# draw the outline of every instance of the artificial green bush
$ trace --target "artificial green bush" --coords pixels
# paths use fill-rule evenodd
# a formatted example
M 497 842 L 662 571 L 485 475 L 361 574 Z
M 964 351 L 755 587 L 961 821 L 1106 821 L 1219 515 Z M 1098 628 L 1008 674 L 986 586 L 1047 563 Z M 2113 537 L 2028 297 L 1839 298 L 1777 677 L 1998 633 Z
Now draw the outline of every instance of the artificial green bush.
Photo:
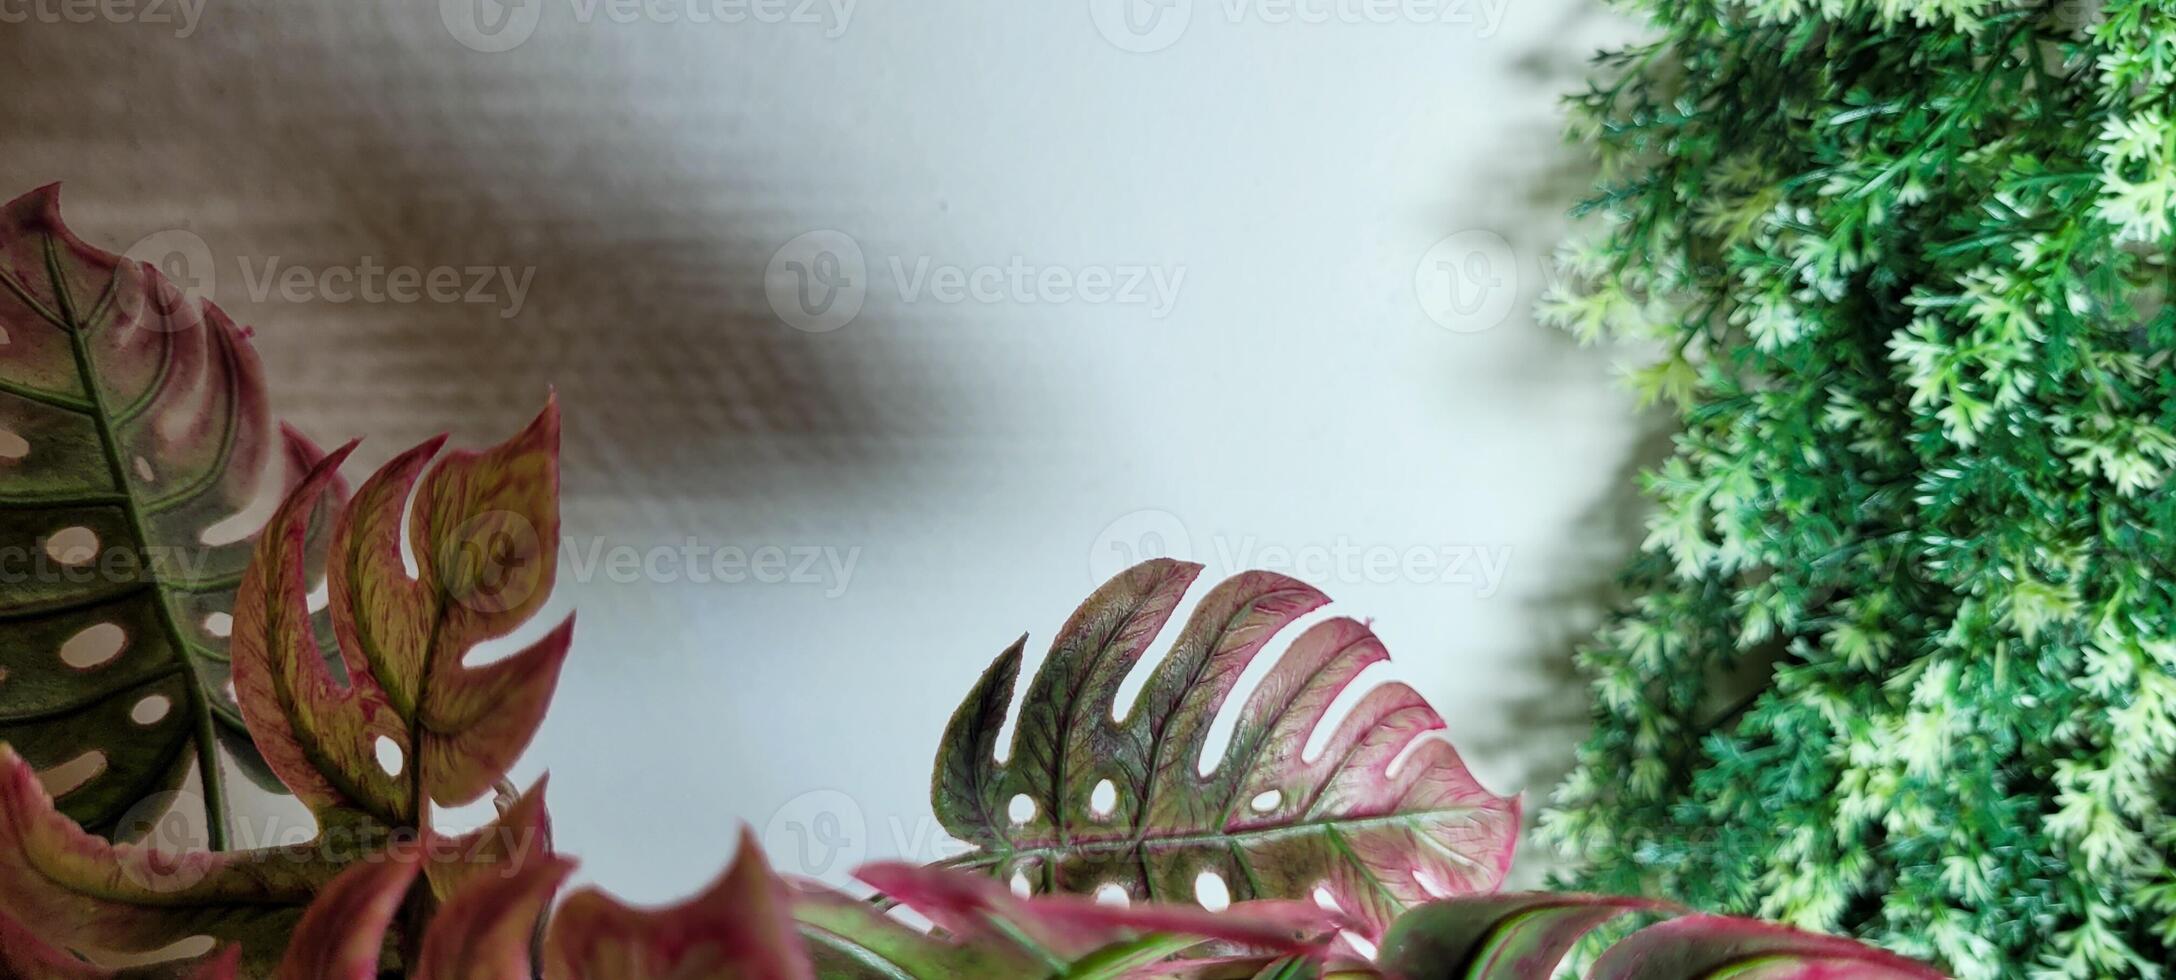
M 1574 107 L 1574 134 L 1602 158 L 1591 235 L 1571 245 L 1543 315 L 1588 339 L 1619 338 L 1644 363 L 1630 375 L 1642 399 L 1675 408 L 1681 428 L 1671 455 L 1643 478 L 1655 507 L 1646 544 L 1627 572 L 1628 601 L 1580 659 L 1593 681 L 1595 730 L 1543 825 L 1578 864 L 1572 884 L 1611 891 L 1654 890 L 1705 907 L 1773 916 L 1941 961 L 1960 977 L 2154 977 L 2176 958 L 2172 755 L 2176 757 L 2176 505 L 2167 482 L 2176 458 L 2176 313 L 2168 306 L 2176 197 L 2176 1 L 2015 5 L 1967 0 L 1627 0 L 1653 39 L 1602 54 Z

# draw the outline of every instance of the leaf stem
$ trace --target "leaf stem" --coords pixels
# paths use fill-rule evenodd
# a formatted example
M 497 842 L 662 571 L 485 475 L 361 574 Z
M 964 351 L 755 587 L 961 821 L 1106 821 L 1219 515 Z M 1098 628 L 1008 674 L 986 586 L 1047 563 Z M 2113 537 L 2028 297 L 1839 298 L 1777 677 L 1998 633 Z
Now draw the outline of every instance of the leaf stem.
M 149 545 L 145 522 L 129 490 L 128 474 L 121 460 L 120 446 L 94 368 L 86 338 L 90 326 L 78 317 L 51 235 L 44 238 L 47 271 L 78 372 L 114 488 L 124 498 L 119 507 L 126 518 L 140 555 Z M 202 678 L 190 663 L 187 643 L 174 619 L 172 607 L 162 590 L 155 605 L 173 654 L 193 674 L 187 689 L 196 720 L 195 751 L 206 818 L 208 848 L 215 852 L 230 849 L 226 794 L 209 704 Z

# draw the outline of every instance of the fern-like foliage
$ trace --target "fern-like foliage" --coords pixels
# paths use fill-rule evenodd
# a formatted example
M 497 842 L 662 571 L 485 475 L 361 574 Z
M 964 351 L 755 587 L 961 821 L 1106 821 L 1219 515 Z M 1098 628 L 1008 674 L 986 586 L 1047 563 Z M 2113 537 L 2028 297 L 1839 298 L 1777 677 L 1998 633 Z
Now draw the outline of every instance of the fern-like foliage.
M 1599 57 L 1590 88 L 1572 98 L 1576 134 L 1601 151 L 1606 176 L 1587 207 L 1596 234 L 1566 248 L 1567 280 L 1546 298 L 1544 315 L 1588 338 L 1620 337 L 1661 355 L 1633 375 L 1642 399 L 1672 407 L 1683 422 L 1673 455 L 1644 480 L 1656 506 L 1644 552 L 1626 575 L 1632 599 L 1582 658 L 1594 685 L 1596 729 L 1544 825 L 1588 870 L 1570 883 L 1608 892 L 1654 891 L 1695 904 L 1860 935 L 1911 955 L 1940 958 L 1962 977 L 2157 977 L 2175 958 L 2176 583 L 2167 564 L 2175 542 L 2176 310 L 2167 305 L 2176 215 L 2176 2 L 2018 3 L 1989 0 L 1639 0 L 1652 37 Z

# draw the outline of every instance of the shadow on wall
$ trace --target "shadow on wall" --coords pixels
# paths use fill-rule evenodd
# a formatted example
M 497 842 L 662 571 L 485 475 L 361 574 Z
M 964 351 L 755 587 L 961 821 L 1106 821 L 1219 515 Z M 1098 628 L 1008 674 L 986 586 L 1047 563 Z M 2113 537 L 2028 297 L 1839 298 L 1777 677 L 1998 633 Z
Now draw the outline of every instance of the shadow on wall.
M 158 23 L 27 23 L 0 32 L 0 58 L 19 82 L 0 106 L 0 127 L 15 135 L 0 181 L 14 191 L 65 180 L 68 217 L 87 238 L 117 249 L 162 232 L 182 247 L 183 278 L 210 284 L 210 294 L 240 322 L 256 324 L 277 413 L 326 443 L 370 435 L 355 465 L 359 471 L 444 428 L 460 442 L 495 440 L 516 429 L 556 385 L 568 414 L 568 506 L 626 499 L 675 509 L 684 527 L 744 503 L 879 480 L 900 437 L 940 424 L 933 385 L 897 347 L 892 331 L 805 334 L 781 324 L 764 304 L 763 273 L 776 245 L 801 231 L 770 200 L 813 190 L 756 186 L 734 156 L 755 134 L 733 137 L 718 118 L 677 118 L 630 87 L 584 76 L 585 53 L 555 38 L 508 56 L 462 50 L 439 30 L 436 6 L 213 4 L 187 38 Z M 376 275 L 381 295 L 441 275 L 439 296 L 413 301 L 358 299 Z M 684 134 L 728 132 L 701 144 L 726 156 L 691 159 Z
M 1589 683 L 1576 667 L 1575 655 L 1625 600 L 1617 573 L 1639 550 L 1650 505 L 1636 490 L 1639 476 L 1668 458 L 1677 426 L 1670 412 L 1644 411 L 1637 420 L 1638 438 L 1614 468 L 1614 476 L 1580 514 L 1566 536 L 1574 551 L 1550 565 L 1552 590 L 1532 601 L 1521 620 L 1538 626 L 1529 648 L 1511 661 L 1525 676 L 1515 689 L 1535 693 L 1506 699 L 1501 722 L 1473 741 L 1474 754 L 1510 760 L 1517 766 L 1514 786 L 1526 794 L 1525 819 L 1530 830 L 1556 787 L 1574 766 L 1573 750 L 1591 731 Z M 1600 172 L 1590 153 L 1563 151 L 1562 114 L 1549 126 L 1504 132 L 1497 184 L 1517 191 L 1486 203 L 1482 226 L 1502 229 L 1515 257 L 1539 274 L 1535 288 L 1522 291 L 1521 302 L 1535 302 L 1554 277 L 1554 249 L 1572 230 L 1568 211 L 1591 194 Z M 1553 42 L 1521 54 L 1513 63 L 1515 73 L 1530 87 L 1557 93 L 1572 93 L 1584 85 L 1591 69 L 1584 57 L 1568 57 L 1562 38 L 1593 38 L 1595 44 L 1610 43 L 1623 24 L 1593 5 L 1565 8 L 1558 24 L 1542 35 Z M 1607 355 L 1583 350 L 1569 333 L 1536 324 L 1556 342 L 1540 349 L 1558 363 L 1521 365 L 1513 374 L 1522 378 L 1563 372 L 1562 365 L 1587 364 L 1596 368 L 1589 382 L 1599 386 L 1621 386 Z M 1511 887 L 1541 887 L 1555 865 L 1554 855 L 1530 849 L 1523 852 Z

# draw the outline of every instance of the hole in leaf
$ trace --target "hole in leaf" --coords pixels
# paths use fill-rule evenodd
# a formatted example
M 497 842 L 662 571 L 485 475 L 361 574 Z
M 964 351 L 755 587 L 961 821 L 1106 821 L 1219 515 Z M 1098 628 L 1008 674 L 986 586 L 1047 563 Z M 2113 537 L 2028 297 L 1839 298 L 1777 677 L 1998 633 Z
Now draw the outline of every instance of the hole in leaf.
M 99 623 L 81 630 L 64 642 L 59 652 L 62 661 L 71 668 L 86 670 L 101 666 L 111 661 L 121 653 L 127 642 L 127 633 L 119 626 L 112 623 Z
M 1032 884 L 1024 871 L 1015 871 L 1012 875 L 1009 882 L 1011 890 L 1016 896 L 1024 898 L 1033 896 L 1033 889 Z
M 1276 809 L 1282 801 L 1282 794 L 1280 790 L 1269 790 L 1254 796 L 1250 802 L 1251 809 L 1258 813 L 1267 813 Z
M 1114 692 L 1111 704 L 1111 721 L 1123 722 L 1136 706 L 1140 695 L 1162 659 L 1152 651 L 1137 661 L 1122 679 L 1119 688 Z
M 213 952 L 218 946 L 217 940 L 209 935 L 200 935 L 181 940 L 163 949 L 142 956 L 144 962 L 164 964 L 171 960 L 196 958 L 206 956 Z
M 131 710 L 130 717 L 136 724 L 146 726 L 154 724 L 166 717 L 171 709 L 171 699 L 164 695 L 151 695 L 140 700 Z
M 296 459 L 283 459 L 280 467 L 269 467 L 261 474 L 248 499 L 239 509 L 204 528 L 198 535 L 199 542 L 210 547 L 217 547 L 241 541 L 260 531 L 285 500 L 291 480 L 299 480 L 305 470 Z
M 1304 615 L 1278 633 L 1287 639 L 1268 644 L 1244 667 L 1228 692 L 1222 706 L 1215 712 L 1202 739 L 1196 772 L 1205 777 L 1210 776 L 1225 761 L 1246 705 L 1256 696 L 1265 681 L 1290 651 L 1292 645 L 1321 621 L 1336 617 L 1326 607 Z
M 377 760 L 381 768 L 390 776 L 399 776 L 404 769 L 405 757 L 402 748 L 389 737 L 379 736 L 374 745 Z
M 1385 777 L 1394 779 L 1402 773 L 1407 763 L 1425 746 L 1432 742 L 1443 740 L 1439 732 L 1432 734 L 1423 734 L 1410 740 L 1395 754 L 1390 762 L 1384 769 Z
M 0 462 L 14 462 L 22 460 L 29 454 L 30 446 L 24 437 L 10 429 L 0 428 Z
M 1414 872 L 1414 879 L 1424 892 L 1434 898 L 1442 898 L 1451 897 L 1452 889 L 1432 872 L 1425 868 L 1417 868 Z
M 1115 883 L 1105 883 L 1097 888 L 1094 894 L 1094 899 L 1098 904 L 1122 908 L 1130 905 L 1130 896 L 1124 887 Z
M 1353 677 L 1331 702 L 1321 720 L 1310 734 L 1303 746 L 1301 760 L 1303 764 L 1312 765 L 1321 758 L 1331 739 L 1357 704 L 1377 687 L 1389 680 L 1392 670 L 1388 661 L 1380 661 L 1370 664 Z
M 917 933 L 925 935 L 933 934 L 936 930 L 935 924 L 925 916 L 904 905 L 895 905 L 885 913 L 888 917 L 899 924 Z
M 1205 909 L 1215 912 L 1227 909 L 1230 904 L 1230 896 L 1228 886 L 1222 877 L 1215 872 L 1205 870 L 1198 875 L 1195 882 L 1195 896 L 1198 903 Z
M 231 614 L 224 612 L 215 612 L 207 615 L 203 621 L 203 625 L 206 631 L 216 637 L 225 638 L 230 636 L 233 628 L 233 620 Z
M 1311 898 L 1318 907 L 1328 912 L 1340 913 L 1344 911 L 1335 897 L 1326 884 L 1315 886 L 1311 894 Z
M 1353 931 L 1347 930 L 1341 933 L 1344 939 L 1365 959 L 1371 961 L 1376 959 L 1379 951 L 1377 947 L 1373 942 Z
M 38 773 L 39 781 L 47 793 L 56 798 L 62 797 L 78 789 L 105 771 L 108 757 L 101 751 L 94 750 L 82 754 L 66 762 Z
M 1110 816 L 1116 805 L 1117 797 L 1115 786 L 1111 780 L 1105 779 L 1098 782 L 1092 791 L 1090 799 L 1091 812 L 1095 817 L 1102 818 Z
M 57 531 L 46 540 L 45 549 L 49 557 L 65 566 L 75 567 L 87 564 L 96 558 L 99 546 L 99 538 L 91 529 L 81 526 L 74 526 Z
M 1024 794 L 1018 794 L 1012 798 L 1008 805 L 1007 813 L 1011 821 L 1016 825 L 1024 825 L 1035 818 L 1037 811 L 1037 807 L 1034 801 Z
M 411 581 L 420 577 L 420 566 L 418 558 L 414 551 L 411 536 L 413 532 L 413 508 L 404 506 L 401 510 L 401 522 L 398 543 L 404 572 Z
M 155 482 L 155 472 L 147 458 L 138 454 L 133 461 L 133 469 L 138 478 L 147 483 Z

